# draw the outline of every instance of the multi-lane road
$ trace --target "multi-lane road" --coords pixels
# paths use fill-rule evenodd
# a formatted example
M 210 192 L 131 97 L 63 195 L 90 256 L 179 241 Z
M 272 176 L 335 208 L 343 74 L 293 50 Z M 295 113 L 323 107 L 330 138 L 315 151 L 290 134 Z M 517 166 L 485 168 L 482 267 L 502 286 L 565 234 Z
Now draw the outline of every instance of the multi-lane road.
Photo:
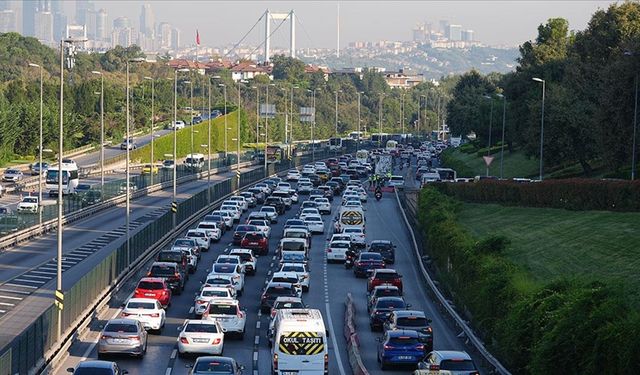
M 314 235 L 310 254 L 311 286 L 309 292 L 304 294 L 303 299 L 309 307 L 319 309 L 322 313 L 329 332 L 330 374 L 350 374 L 343 329 L 344 319 L 344 304 L 347 293 L 352 293 L 356 306 L 356 326 L 360 338 L 362 357 L 366 366 L 372 374 L 382 373 L 376 359 L 376 339 L 382 334 L 370 331 L 365 302 L 366 294 L 366 280 L 355 278 L 352 271 L 346 270 L 342 264 L 327 264 L 324 255 L 327 241 L 332 232 L 332 219 L 337 212 L 340 200 L 337 196 L 332 205 L 332 215 L 324 216 L 325 234 Z M 464 346 L 446 320 L 442 318 L 426 291 L 415 264 L 414 253 L 394 195 L 389 193 L 378 202 L 371 198 L 365 206 L 366 212 L 367 242 L 380 239 L 391 240 L 396 246 L 396 263 L 392 266 L 404 276 L 406 302 L 412 304 L 412 309 L 423 310 L 433 321 L 434 349 L 464 350 Z M 221 240 L 204 253 L 197 272 L 191 277 L 182 295 L 172 297 L 172 305 L 167 312 L 167 323 L 161 334 L 150 334 L 147 354 L 143 360 L 124 357 L 112 357 L 131 374 L 187 374 L 188 365 L 194 363 L 194 358 L 178 359 L 176 348 L 177 329 L 185 320 L 194 318 L 192 311 L 194 296 L 207 272 L 215 258 L 230 248 L 232 231 L 228 231 Z M 258 274 L 246 278 L 245 293 L 239 298 L 241 306 L 247 310 L 248 316 L 244 340 L 230 338 L 225 340 L 224 355 L 232 357 L 245 366 L 245 374 L 267 374 L 271 367 L 271 355 L 266 339 L 268 317 L 259 314 L 260 296 L 263 288 L 277 264 L 275 249 L 282 235 L 283 225 L 287 218 L 294 217 L 298 210 L 298 203 L 272 226 L 269 255 L 258 258 Z M 116 295 L 109 309 L 98 319 L 93 322 L 89 333 L 70 348 L 68 357 L 58 368 L 63 369 L 77 365 L 81 360 L 97 358 L 95 343 L 105 319 L 118 316 L 121 306 L 132 292 L 138 279 L 144 274 L 143 270 L 132 281 Z M 399 374 L 410 374 L 410 369 L 404 368 L 384 373 Z

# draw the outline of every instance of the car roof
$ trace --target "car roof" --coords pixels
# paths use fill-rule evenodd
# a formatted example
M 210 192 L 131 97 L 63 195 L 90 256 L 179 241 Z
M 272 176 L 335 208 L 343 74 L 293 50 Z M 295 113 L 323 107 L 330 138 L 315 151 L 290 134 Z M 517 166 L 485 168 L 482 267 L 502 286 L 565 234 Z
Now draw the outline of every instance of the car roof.
M 201 325 L 214 325 L 218 322 L 215 320 L 211 320 L 189 319 L 185 321 L 184 325 L 190 324 Z
M 472 360 L 468 353 L 467 353 L 463 351 L 454 351 L 439 350 L 431 352 L 436 355 L 442 360 L 452 360 L 457 359 L 468 360 Z
M 293 286 L 291 283 L 281 282 L 270 282 L 267 284 L 267 288 L 272 287 L 293 288 Z
M 84 368 L 107 369 L 112 369 L 114 364 L 114 363 L 110 361 L 94 360 L 86 360 L 82 362 L 81 362 L 77 365 L 76 369 Z
M 399 288 L 398 287 L 393 285 L 383 284 L 384 285 L 379 285 L 374 287 L 374 292 L 377 288 L 377 290 L 399 290 Z
M 177 265 L 177 263 L 173 262 L 155 262 L 152 264 L 152 268 L 154 266 L 159 266 L 176 267 Z
M 418 317 L 422 317 L 426 318 L 426 314 L 422 311 L 416 310 L 398 310 L 393 313 L 398 317 L 409 317 L 413 316 Z
M 417 331 L 413 330 L 397 329 L 393 329 L 395 330 L 388 330 L 387 333 L 389 337 L 397 337 L 408 336 L 413 338 L 417 338 L 419 337 Z
M 140 279 L 140 282 L 144 281 L 149 282 L 164 282 L 165 280 L 165 278 L 159 277 L 144 277 Z
M 154 303 L 158 300 L 150 298 L 149 298 L 131 298 L 127 301 L 127 305 L 130 302 L 143 302 Z
M 389 301 L 393 300 L 396 301 L 400 301 L 405 302 L 403 298 L 398 296 L 382 296 L 377 299 L 378 302 L 385 301 Z
M 389 240 L 373 240 L 372 242 L 371 240 L 371 245 L 376 244 L 389 244 L 393 243 Z
M 398 274 L 398 272 L 394 269 L 386 268 L 384 269 L 378 269 L 374 270 L 374 273 L 381 273 L 394 274 Z
M 111 319 L 106 323 L 109 324 L 127 324 L 136 325 L 138 321 L 134 319 L 122 318 L 114 318 L 116 319 Z

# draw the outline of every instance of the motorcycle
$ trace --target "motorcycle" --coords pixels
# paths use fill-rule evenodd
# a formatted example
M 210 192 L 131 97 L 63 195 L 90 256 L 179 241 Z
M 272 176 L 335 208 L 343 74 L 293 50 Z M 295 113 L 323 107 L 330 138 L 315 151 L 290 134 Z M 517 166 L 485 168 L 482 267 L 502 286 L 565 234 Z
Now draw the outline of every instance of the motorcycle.
M 382 194 L 381 190 L 376 190 L 376 191 L 374 195 L 376 200 L 378 201 L 382 198 Z
M 355 258 L 356 256 L 356 252 L 354 251 L 347 251 L 347 255 L 345 261 L 345 267 L 346 269 L 350 269 L 353 267 Z

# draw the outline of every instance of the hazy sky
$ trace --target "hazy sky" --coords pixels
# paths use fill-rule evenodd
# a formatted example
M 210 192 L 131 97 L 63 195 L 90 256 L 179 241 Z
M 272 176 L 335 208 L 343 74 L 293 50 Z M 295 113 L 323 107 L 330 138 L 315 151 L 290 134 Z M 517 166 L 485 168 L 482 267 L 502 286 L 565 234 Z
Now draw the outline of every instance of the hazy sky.
M 431 22 L 436 28 L 440 19 L 447 19 L 453 24 L 460 24 L 466 29 L 474 29 L 476 39 L 491 45 L 517 45 L 536 36 L 537 25 L 552 17 L 563 17 L 569 20 L 571 29 L 577 30 L 584 29 L 592 14 L 598 9 L 605 9 L 615 1 L 404 1 L 377 1 L 340 1 L 340 46 L 345 47 L 350 41 L 410 40 L 412 28 L 419 22 Z M 140 11 L 143 2 L 152 4 L 157 22 L 167 21 L 173 24 L 182 31 L 182 43 L 191 43 L 195 38 L 195 29 L 199 28 L 202 44 L 213 46 L 238 42 L 250 29 L 266 9 L 277 12 L 287 12 L 293 8 L 298 18 L 297 47 L 322 47 L 335 48 L 338 1 L 220 1 L 162 0 L 154 1 L 108 0 L 94 1 L 96 8 L 107 8 L 110 22 L 118 16 L 128 16 L 138 28 Z M 288 46 L 288 24 L 284 24 L 274 36 L 272 45 Z M 264 34 L 264 26 L 261 22 L 251 33 L 247 41 L 256 45 Z M 74 1 L 68 1 L 65 6 L 69 11 L 70 19 L 74 14 Z M 279 23 L 273 22 L 272 30 Z

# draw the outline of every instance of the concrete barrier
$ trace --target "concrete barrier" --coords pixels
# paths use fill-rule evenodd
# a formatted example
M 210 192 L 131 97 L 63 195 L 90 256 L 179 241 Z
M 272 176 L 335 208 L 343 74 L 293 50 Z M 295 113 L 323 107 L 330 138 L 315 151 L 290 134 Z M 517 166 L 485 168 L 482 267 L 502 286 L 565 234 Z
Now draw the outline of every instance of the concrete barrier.
M 364 364 L 361 357 L 359 347 L 360 349 L 360 344 L 355 325 L 355 305 L 354 305 L 351 293 L 348 292 L 345 303 L 345 311 L 344 334 L 347 344 L 347 350 L 350 366 L 354 375 L 370 375 Z

